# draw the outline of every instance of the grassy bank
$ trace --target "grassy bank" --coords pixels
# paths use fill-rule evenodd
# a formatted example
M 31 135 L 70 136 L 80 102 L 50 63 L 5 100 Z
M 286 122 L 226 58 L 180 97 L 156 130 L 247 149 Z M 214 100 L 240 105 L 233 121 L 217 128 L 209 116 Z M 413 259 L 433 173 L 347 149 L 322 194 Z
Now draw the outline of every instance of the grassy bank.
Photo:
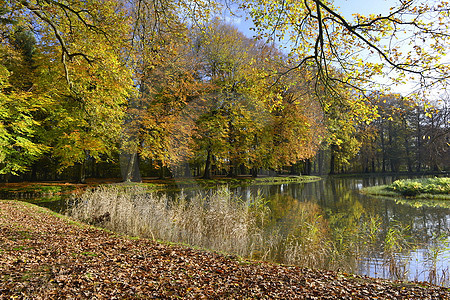
M 383 185 L 363 188 L 361 192 L 369 195 L 393 198 L 400 203 L 410 204 L 414 206 L 420 206 L 425 205 L 430 206 L 434 206 L 438 205 L 444 207 L 450 207 L 450 178 L 446 177 L 440 178 L 432 178 L 412 179 L 398 180 L 389 185 Z
M 136 239 L 120 236 L 79 223 L 36 206 L 15 201 L 0 201 L 0 299 L 65 299 L 158 298 L 173 299 L 177 298 L 266 299 L 366 299 L 370 298 L 391 299 L 450 299 L 449 289 L 426 284 L 407 283 L 362 277 L 339 273 L 242 260 L 214 253 L 181 246 L 164 244 L 145 239 Z
M 388 196 L 395 197 L 400 196 L 421 199 L 429 199 L 450 200 L 450 178 L 446 177 L 442 177 L 440 178 L 427 178 L 411 179 L 397 180 L 389 185 L 384 185 L 369 187 L 362 189 L 362 192 L 373 195 L 380 196 Z
M 211 179 L 195 178 L 169 178 L 165 179 L 147 178 L 143 178 L 142 182 L 135 184 L 142 187 L 146 187 L 151 190 L 156 190 L 160 191 L 169 190 L 181 190 L 217 188 L 219 186 L 237 187 L 241 186 L 258 185 L 267 185 L 293 183 L 304 183 L 317 181 L 321 180 L 321 177 L 315 176 L 288 176 L 266 177 L 257 177 L 255 178 L 247 176 L 240 176 L 235 178 L 218 176 Z

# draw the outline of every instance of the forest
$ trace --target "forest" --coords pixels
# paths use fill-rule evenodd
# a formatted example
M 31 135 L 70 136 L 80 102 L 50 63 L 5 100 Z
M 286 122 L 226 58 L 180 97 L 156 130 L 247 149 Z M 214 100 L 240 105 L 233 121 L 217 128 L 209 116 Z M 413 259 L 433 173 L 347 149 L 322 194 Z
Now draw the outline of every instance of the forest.
M 425 4 L 412 0 L 397 2 L 388 15 L 355 15 L 353 20 L 345 19 L 331 0 L 282 1 L 254 0 L 250 1 L 94 0 L 7 0 L 0 3 L 0 182 L 62 180 L 85 182 L 87 177 L 105 178 L 122 177 L 124 181 L 140 181 L 142 177 L 200 177 L 281 174 L 322 174 L 388 172 L 443 172 L 449 170 L 450 104 L 447 86 L 450 75 L 447 54 L 449 47 L 449 7 L 445 1 L 429 1 Z M 224 15 L 244 19 L 252 24 L 253 37 L 247 36 Z M 412 86 L 408 93 L 398 91 L 405 84 Z

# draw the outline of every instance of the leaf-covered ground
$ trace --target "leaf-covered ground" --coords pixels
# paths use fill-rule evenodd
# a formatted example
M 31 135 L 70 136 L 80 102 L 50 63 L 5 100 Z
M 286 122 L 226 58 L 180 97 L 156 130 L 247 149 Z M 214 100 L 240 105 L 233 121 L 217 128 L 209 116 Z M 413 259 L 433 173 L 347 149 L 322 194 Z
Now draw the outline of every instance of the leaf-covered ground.
M 161 244 L 147 239 L 131 239 L 72 222 L 69 218 L 57 216 L 45 209 L 15 201 L 0 201 L 0 299 L 112 299 L 147 298 L 244 299 L 450 299 L 450 291 L 444 288 L 423 284 L 404 283 L 294 267 L 258 262 L 241 261 L 232 257 L 186 247 Z

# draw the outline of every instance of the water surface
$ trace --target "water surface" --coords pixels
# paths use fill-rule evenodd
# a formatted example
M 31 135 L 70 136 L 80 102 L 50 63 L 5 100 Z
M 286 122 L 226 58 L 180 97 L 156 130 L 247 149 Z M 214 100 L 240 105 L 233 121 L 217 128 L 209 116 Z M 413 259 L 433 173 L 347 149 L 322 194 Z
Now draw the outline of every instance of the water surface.
M 264 224 L 267 234 L 275 233 L 281 237 L 276 246 L 278 253 L 272 253 L 270 259 L 283 263 L 294 263 L 312 267 L 338 269 L 345 272 L 352 272 L 373 277 L 427 281 L 449 286 L 450 258 L 450 209 L 446 207 L 415 206 L 398 203 L 395 199 L 375 197 L 361 194 L 359 190 L 364 187 L 390 183 L 397 178 L 388 176 L 357 177 L 325 177 L 320 181 L 309 183 L 297 183 L 235 187 L 231 191 L 245 201 L 252 199 L 252 195 L 258 194 L 265 199 L 270 210 L 269 218 Z M 37 203 L 58 212 L 64 212 L 66 201 L 62 199 L 58 201 Z M 198 192 L 194 189 L 183 191 L 188 196 Z M 298 253 L 288 249 L 298 249 Z M 290 256 L 285 253 L 295 253 Z
M 445 207 L 415 207 L 411 205 L 398 203 L 395 199 L 375 197 L 361 194 L 359 190 L 364 187 L 390 183 L 397 179 L 390 176 L 361 178 L 346 178 L 326 177 L 321 181 L 303 184 L 295 183 L 267 186 L 238 187 L 235 192 L 241 194 L 244 199 L 259 190 L 262 195 L 271 201 L 271 208 L 277 225 L 283 228 L 286 233 L 299 226 L 298 221 L 306 221 L 298 216 L 308 210 L 314 210 L 313 214 L 323 216 L 316 221 L 321 223 L 319 230 L 325 231 L 323 238 L 330 238 L 338 241 L 347 254 L 353 253 L 363 256 L 355 261 L 350 255 L 342 258 L 348 260 L 348 266 L 355 264 L 352 271 L 363 275 L 388 278 L 406 277 L 408 280 L 430 281 L 448 281 L 450 261 L 450 209 Z M 370 221 L 377 223 L 377 232 L 370 236 Z

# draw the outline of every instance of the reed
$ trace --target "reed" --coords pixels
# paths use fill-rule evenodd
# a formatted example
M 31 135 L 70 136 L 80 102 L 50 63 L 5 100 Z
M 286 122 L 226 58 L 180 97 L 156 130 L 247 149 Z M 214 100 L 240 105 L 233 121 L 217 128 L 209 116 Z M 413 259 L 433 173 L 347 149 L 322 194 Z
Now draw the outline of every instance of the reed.
M 189 244 L 209 249 L 227 252 L 247 257 L 251 257 L 263 248 L 262 238 L 263 234 L 261 225 L 267 212 L 264 205 L 260 205 L 262 198 L 254 197 L 249 201 L 245 203 L 239 198 L 232 195 L 229 190 L 225 188 L 198 194 L 188 200 L 182 193 L 172 200 L 165 194 L 150 193 L 136 186 L 127 188 L 109 187 L 104 186 L 86 192 L 77 196 L 73 200 L 68 213 L 75 218 L 85 222 L 98 225 L 111 230 L 129 235 L 145 237 Z
M 312 268 L 339 270 L 349 273 L 357 272 L 364 263 L 371 264 L 376 263 L 377 257 L 384 261 L 380 271 L 394 279 L 407 279 L 407 252 L 412 251 L 408 240 L 409 228 L 394 223 L 386 232 L 382 228 L 381 219 L 377 216 L 362 216 L 358 226 L 340 216 L 326 218 L 323 211 L 317 203 L 290 200 L 288 214 L 282 217 L 293 219 L 292 225 L 284 227 L 279 223 L 280 217 L 276 217 L 277 213 L 276 199 L 269 203 L 258 193 L 250 197 L 245 201 L 234 195 L 226 187 L 200 192 L 188 198 L 182 192 L 171 198 L 166 194 L 150 192 L 146 189 L 138 186 L 102 186 L 77 195 L 70 201 L 68 214 L 82 221 L 124 234 L 181 243 L 249 258 L 272 261 Z M 429 262 L 426 267 L 429 282 L 447 285 L 449 270 L 437 268 L 436 260 L 445 249 L 437 247 L 429 250 Z M 332 226 L 332 223 L 341 223 L 347 226 Z M 282 199 L 278 199 L 280 206 L 286 204 Z

